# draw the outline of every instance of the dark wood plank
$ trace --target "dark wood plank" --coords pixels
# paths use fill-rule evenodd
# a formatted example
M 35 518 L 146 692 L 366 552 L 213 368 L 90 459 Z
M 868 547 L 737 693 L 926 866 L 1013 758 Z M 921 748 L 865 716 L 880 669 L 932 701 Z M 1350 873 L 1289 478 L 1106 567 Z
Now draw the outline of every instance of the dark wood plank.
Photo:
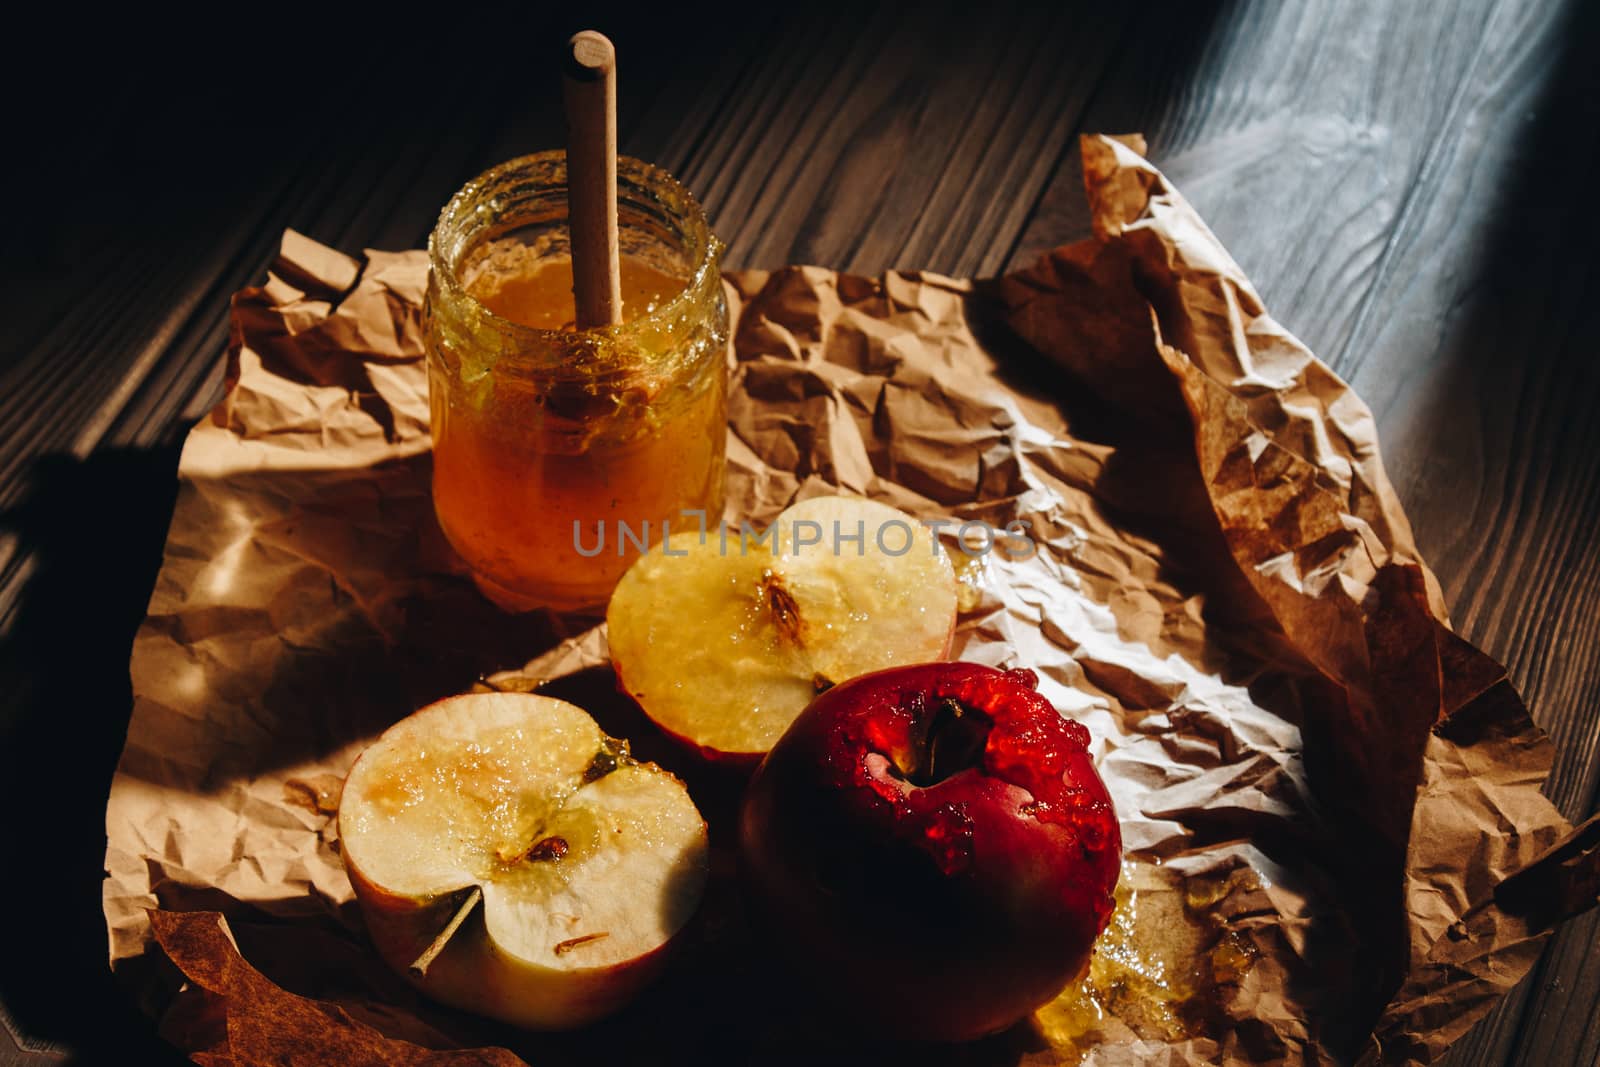
M 15 1036 L 22 1030 L 9 1016 L 3 1004 L 0 1004 L 0 1067 L 46 1067 L 60 1062 L 68 1051 L 65 1046 L 55 1042 Z
M 728 108 L 681 170 L 685 181 L 699 192 L 728 247 L 728 265 L 772 267 L 797 261 L 868 273 L 903 265 L 959 274 L 992 272 L 1003 261 L 1076 127 L 1076 120 L 1129 18 L 1127 7 L 1016 5 L 976 18 L 966 6 L 940 5 L 921 11 L 912 23 L 891 11 L 864 5 L 833 20 L 793 17 L 783 33 L 794 43 L 768 63 L 752 65 L 730 90 Z
M 1535 981 L 1535 992 L 1527 1006 L 1513 1051 L 1504 1060 L 1494 1061 L 1528 1067 L 1568 1063 L 1579 1065 L 1600 1063 L 1600 1014 L 1594 1007 L 1600 1000 L 1600 967 L 1596 963 L 1596 945 L 1600 943 L 1600 914 L 1591 912 L 1571 922 L 1551 943 Z M 1452 1057 L 1450 1066 L 1475 1062 L 1470 1056 L 1477 1050 L 1463 1042 L 1462 1055 Z M 1485 1041 L 1483 1048 L 1494 1053 L 1499 1049 Z

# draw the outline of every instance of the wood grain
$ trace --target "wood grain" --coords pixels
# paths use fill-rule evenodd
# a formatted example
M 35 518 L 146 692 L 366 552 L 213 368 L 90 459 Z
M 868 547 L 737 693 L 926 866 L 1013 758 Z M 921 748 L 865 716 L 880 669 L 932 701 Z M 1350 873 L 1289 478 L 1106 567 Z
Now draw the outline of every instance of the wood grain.
M 993 273 L 999 268 L 1076 127 L 1076 119 L 1128 18 L 1126 7 L 1024 5 L 976 23 L 966 8 L 936 4 L 910 25 L 889 10 L 864 6 L 836 20 L 806 19 L 784 30 L 793 46 L 770 63 L 749 65 L 733 83 L 715 133 L 679 165 L 680 176 L 698 192 L 727 246 L 732 267 L 814 263 L 869 273 L 901 265 L 964 275 Z

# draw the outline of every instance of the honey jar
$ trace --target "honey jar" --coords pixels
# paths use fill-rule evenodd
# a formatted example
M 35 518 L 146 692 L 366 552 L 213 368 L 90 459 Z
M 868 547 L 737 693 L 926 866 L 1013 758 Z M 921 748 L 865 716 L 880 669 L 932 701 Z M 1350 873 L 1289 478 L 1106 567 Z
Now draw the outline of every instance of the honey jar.
M 505 162 L 468 183 L 446 206 L 429 241 L 431 274 L 424 314 L 433 440 L 433 498 L 440 526 L 484 593 L 505 610 L 590 608 L 602 604 L 643 544 L 658 543 L 667 529 L 693 527 L 697 511 L 711 524 L 719 519 L 723 503 L 728 316 L 718 265 L 721 248 L 693 196 L 663 170 L 627 157 L 618 157 L 617 200 L 624 319 L 619 325 L 575 329 L 564 152 L 547 152 Z

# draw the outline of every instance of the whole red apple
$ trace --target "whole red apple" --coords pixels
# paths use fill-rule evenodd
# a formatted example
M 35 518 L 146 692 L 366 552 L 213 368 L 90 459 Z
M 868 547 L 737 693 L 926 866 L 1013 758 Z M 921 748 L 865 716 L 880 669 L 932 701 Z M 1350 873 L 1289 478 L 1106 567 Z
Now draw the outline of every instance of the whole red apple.
M 1121 833 L 1109 794 L 1087 751 L 1089 733 L 1036 692 L 1036 674 L 966 663 L 935 663 L 882 670 L 837 685 L 816 698 L 773 747 L 750 783 L 741 814 L 741 849 L 756 919 L 846 1012 L 882 1033 L 912 1039 L 964 1041 L 1006 1028 L 1048 1001 L 1082 973 L 1111 912 L 1121 857 Z

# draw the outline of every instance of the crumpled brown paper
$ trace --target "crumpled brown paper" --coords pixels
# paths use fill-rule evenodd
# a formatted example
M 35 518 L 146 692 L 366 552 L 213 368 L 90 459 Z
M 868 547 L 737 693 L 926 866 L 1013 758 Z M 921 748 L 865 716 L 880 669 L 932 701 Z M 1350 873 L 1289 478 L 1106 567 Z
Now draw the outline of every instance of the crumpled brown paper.
M 1025 1063 L 1428 1062 L 1529 970 L 1553 922 L 1596 901 L 1596 827 L 1574 832 L 1538 792 L 1552 755 L 1498 666 L 1456 636 L 1379 460 L 1371 412 L 1275 321 L 1219 242 L 1130 141 L 1088 137 L 1082 152 L 1096 235 L 1017 275 L 977 285 L 917 272 L 864 279 L 810 267 L 729 275 L 736 325 L 729 442 L 729 517 L 765 522 L 795 498 L 844 489 L 878 498 L 924 518 L 1029 522 L 1036 554 L 988 553 L 964 570 L 977 595 L 957 634 L 960 658 L 1036 668 L 1047 696 L 1091 727 L 1129 851 L 1123 906 L 1093 979 L 1004 1036 L 929 1058 Z M 506 1054 L 429 1051 L 502 1046 L 535 1063 L 628 1060 L 815 1062 L 840 1053 L 745 936 L 724 842 L 738 788 L 689 767 L 609 686 L 604 631 L 579 618 L 500 615 L 475 593 L 432 521 L 420 313 L 426 257 L 372 252 L 362 265 L 291 232 L 267 284 L 235 297 L 231 392 L 186 443 L 164 565 L 131 658 L 136 707 L 108 808 L 105 901 L 112 961 L 153 1002 L 174 990 L 151 930 L 189 982 L 165 1007 L 165 1032 L 204 1062 L 267 1063 L 290 1047 L 416 1063 L 493 1061 Z M 476 685 L 535 686 L 578 700 L 643 754 L 682 771 L 711 822 L 720 860 L 677 973 L 616 1019 L 575 1035 L 527 1035 L 431 1006 L 373 964 L 338 856 L 334 813 L 342 775 L 367 741 L 417 705 Z

